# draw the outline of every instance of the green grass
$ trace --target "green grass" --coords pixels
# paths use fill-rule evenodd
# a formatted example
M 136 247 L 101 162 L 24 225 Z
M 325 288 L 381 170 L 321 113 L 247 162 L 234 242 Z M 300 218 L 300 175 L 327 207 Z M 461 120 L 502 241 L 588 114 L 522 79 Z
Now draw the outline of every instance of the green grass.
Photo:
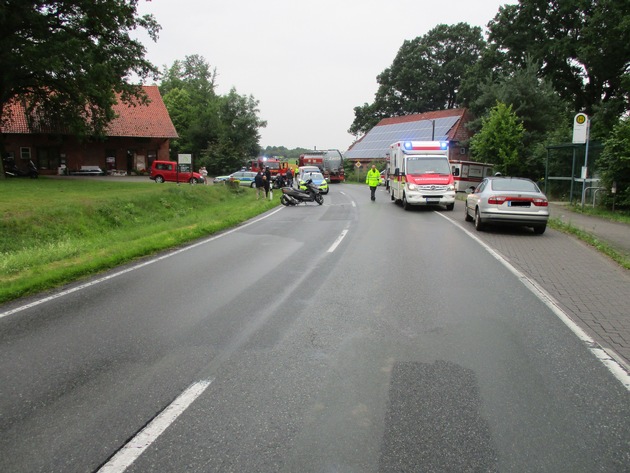
M 77 280 L 154 253 L 192 241 L 234 226 L 278 205 L 280 193 L 274 193 L 274 201 L 256 200 L 255 190 L 241 187 L 166 184 L 121 182 L 84 179 L 66 180 L 40 178 L 36 180 L 0 180 L 0 209 L 2 216 L 0 223 L 0 302 L 8 301 Z
M 614 213 L 612 210 L 599 207 L 594 207 L 585 205 L 583 209 L 580 204 L 575 205 L 567 206 L 568 209 L 577 213 L 581 213 L 587 215 L 591 215 L 600 217 L 609 220 L 623 223 L 630 224 L 630 213 L 626 210 L 616 210 Z
M 630 259 L 617 251 L 609 245 L 601 241 L 591 234 L 575 227 L 570 224 L 565 223 L 558 219 L 552 218 L 548 221 L 550 227 L 568 234 L 573 235 L 579 239 L 592 246 L 602 253 L 606 255 L 623 267 L 630 270 Z

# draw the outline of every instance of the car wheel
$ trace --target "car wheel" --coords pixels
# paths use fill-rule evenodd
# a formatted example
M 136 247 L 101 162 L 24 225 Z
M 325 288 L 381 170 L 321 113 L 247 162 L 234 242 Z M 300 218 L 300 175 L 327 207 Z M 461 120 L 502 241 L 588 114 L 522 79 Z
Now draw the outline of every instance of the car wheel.
M 155 178 L 155 182 L 158 183 L 162 183 L 164 182 L 164 178 L 161 176 L 156 176 Z
M 482 231 L 484 227 L 484 225 L 481 219 L 479 210 L 480 209 L 476 208 L 475 213 L 474 223 L 476 231 Z
M 191 184 L 193 184 L 193 185 L 197 183 L 197 180 L 193 177 L 194 178 L 190 178 L 188 182 Z
M 538 225 L 533 227 L 534 234 L 540 235 L 544 233 L 546 229 L 546 224 L 542 224 L 544 225 Z
M 406 198 L 406 194 L 403 193 L 402 204 L 404 210 L 410 210 L 411 207 Z
M 447 204 L 446 206 L 446 210 L 448 211 L 452 211 L 454 208 L 454 203 L 452 204 Z
M 254 188 L 255 186 L 255 182 L 253 182 L 250 184 L 250 188 Z
M 465 220 L 466 222 L 470 222 L 473 221 L 473 218 L 469 215 L 467 206 L 465 203 Z

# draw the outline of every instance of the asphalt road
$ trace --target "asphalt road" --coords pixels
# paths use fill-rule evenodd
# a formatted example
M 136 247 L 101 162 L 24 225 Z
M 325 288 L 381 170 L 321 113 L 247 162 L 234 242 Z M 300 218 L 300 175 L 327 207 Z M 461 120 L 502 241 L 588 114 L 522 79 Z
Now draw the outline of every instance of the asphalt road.
M 22 309 L 23 301 L 0 308 L 0 408 L 0 472 L 64 472 L 119 471 L 134 472 L 287 472 L 492 471 L 616 472 L 630 469 L 630 397 L 627 390 L 558 317 L 501 262 L 442 213 L 426 210 L 406 212 L 380 193 L 373 204 L 363 186 L 333 186 L 322 207 L 313 204 L 277 210 L 227 233 L 101 277 L 80 288 Z

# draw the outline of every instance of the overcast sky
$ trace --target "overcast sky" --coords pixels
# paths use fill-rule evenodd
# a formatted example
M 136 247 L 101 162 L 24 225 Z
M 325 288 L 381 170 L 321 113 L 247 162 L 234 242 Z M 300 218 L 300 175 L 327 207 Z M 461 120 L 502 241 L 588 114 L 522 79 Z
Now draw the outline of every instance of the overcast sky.
M 162 66 L 195 54 L 202 56 L 218 72 L 217 93 L 224 95 L 233 87 L 239 95 L 253 96 L 259 103 L 259 117 L 268 123 L 261 131 L 261 146 L 285 146 L 290 149 L 298 147 L 323 149 L 336 148 L 344 152 L 353 143 L 353 136 L 347 133 L 354 119 L 354 107 L 373 102 L 377 87 L 376 77 L 392 63 L 403 42 L 424 35 L 438 24 L 455 24 L 461 22 L 484 28 L 505 3 L 515 4 L 516 0 L 323 0 L 304 2 L 300 0 L 140 0 L 139 14 L 152 13 L 162 28 L 156 44 L 143 35 L 141 40 L 147 49 L 147 58 L 162 70 Z

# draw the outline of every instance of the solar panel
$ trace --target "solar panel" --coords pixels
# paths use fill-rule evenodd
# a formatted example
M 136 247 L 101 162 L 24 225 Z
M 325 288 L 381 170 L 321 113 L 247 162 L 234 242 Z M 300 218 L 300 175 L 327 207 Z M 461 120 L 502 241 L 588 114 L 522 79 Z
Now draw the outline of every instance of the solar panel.
M 441 141 L 446 140 L 451 129 L 460 118 L 460 116 L 454 116 L 428 120 L 422 120 L 385 125 L 375 127 L 366 134 L 361 141 L 357 143 L 349 150 L 345 154 L 345 158 L 364 159 L 384 158 L 391 144 L 398 141 Z M 433 124 L 435 124 L 435 130 L 433 130 Z

